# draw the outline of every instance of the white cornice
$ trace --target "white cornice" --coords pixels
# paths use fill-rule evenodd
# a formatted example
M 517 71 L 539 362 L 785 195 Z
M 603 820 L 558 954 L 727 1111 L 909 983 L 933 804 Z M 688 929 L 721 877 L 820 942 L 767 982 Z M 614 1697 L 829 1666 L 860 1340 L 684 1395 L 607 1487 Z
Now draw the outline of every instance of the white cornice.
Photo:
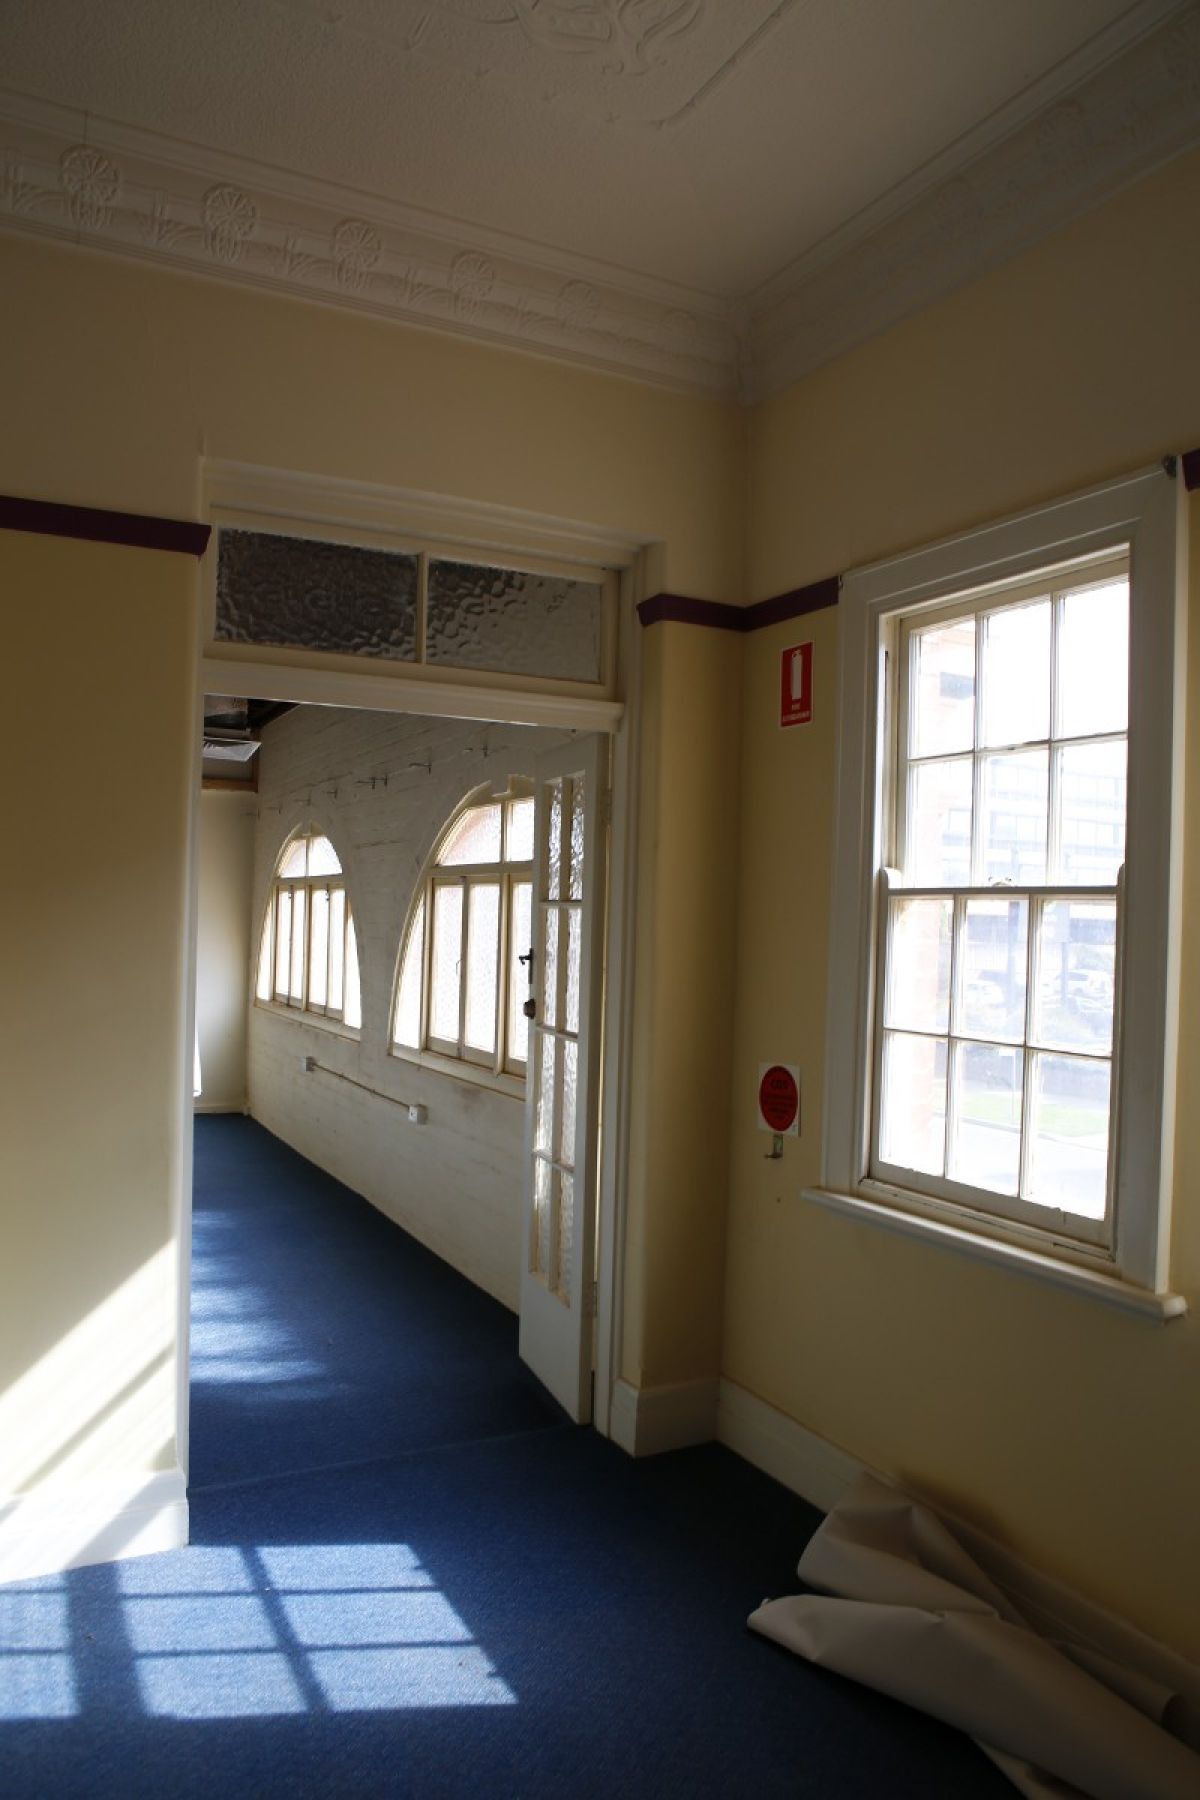
M 0 94 L 0 228 L 51 237 L 685 389 L 762 399 L 940 298 L 1085 212 L 1124 185 L 1200 141 L 1200 3 L 1162 13 L 1172 0 L 1147 0 L 1135 16 L 1145 34 L 1132 43 L 1102 33 L 1081 53 L 739 304 L 382 199 L 30 98 Z

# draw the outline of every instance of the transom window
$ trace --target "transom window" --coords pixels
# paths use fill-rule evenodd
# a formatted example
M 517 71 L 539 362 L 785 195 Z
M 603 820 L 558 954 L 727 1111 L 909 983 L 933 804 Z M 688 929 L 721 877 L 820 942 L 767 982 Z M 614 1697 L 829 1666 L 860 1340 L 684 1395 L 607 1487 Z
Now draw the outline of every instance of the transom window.
M 430 1051 L 503 1074 L 525 1076 L 529 1024 L 522 1007 L 528 991 L 534 815 L 531 783 L 515 777 L 503 794 L 481 791 L 466 800 L 445 828 L 415 898 L 404 936 L 393 1014 L 392 1046 L 395 1051 Z
M 340 861 L 328 837 L 313 830 L 295 836 L 285 845 L 276 869 L 261 936 L 256 991 L 257 998 L 342 1022 L 353 1030 L 361 1028 L 361 994 L 356 932 Z

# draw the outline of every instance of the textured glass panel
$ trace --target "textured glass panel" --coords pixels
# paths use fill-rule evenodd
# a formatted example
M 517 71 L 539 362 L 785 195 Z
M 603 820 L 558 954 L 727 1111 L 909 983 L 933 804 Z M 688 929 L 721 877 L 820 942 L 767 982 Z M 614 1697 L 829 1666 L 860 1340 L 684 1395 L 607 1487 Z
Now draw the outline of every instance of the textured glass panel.
M 328 931 L 329 923 L 329 895 L 327 890 L 318 888 L 311 891 L 310 962 L 308 1004 L 314 1008 L 325 1008 L 327 996 Z
M 508 805 L 507 839 L 505 857 L 508 862 L 531 862 L 533 857 L 534 835 L 534 800 L 531 796 L 512 801 Z
M 881 1151 L 883 1160 L 900 1168 L 943 1175 L 947 1076 L 947 1044 L 943 1039 L 887 1033 L 884 1040 Z
M 602 675 L 603 588 L 598 584 L 432 559 L 429 565 L 426 655 L 430 663 L 598 683 Z
M 288 992 L 291 955 L 291 909 L 292 893 L 290 889 L 278 892 L 276 905 L 275 974 L 275 992 L 277 996 L 286 997 Z
M 292 896 L 292 931 L 289 997 L 292 1002 L 301 1003 L 303 999 L 305 962 L 307 946 L 306 939 L 306 925 L 307 895 L 304 888 L 296 888 Z
M 954 1031 L 975 1037 L 1023 1040 L 1025 1031 L 1027 964 L 1028 903 L 1026 898 L 971 899 L 966 902 L 964 927 L 958 950 L 958 985 Z
M 558 1179 L 558 1196 L 557 1269 L 556 1292 L 564 1302 L 569 1300 L 574 1251 L 574 1181 L 572 1173 L 560 1172 Z
M 1049 738 L 1051 605 L 1048 599 L 1031 604 L 1007 608 L 986 617 L 984 624 L 981 743 L 988 745 L 1014 744 Z
M 581 773 L 571 780 L 571 810 L 568 849 L 568 896 L 573 899 L 581 899 L 583 891 L 585 777 Z
M 1123 738 L 1064 746 L 1056 752 L 1059 760 L 1059 838 L 1058 869 L 1053 879 L 1084 885 L 1114 885 L 1125 854 L 1126 791 L 1126 742 Z
M 556 780 L 549 784 L 547 816 L 548 820 L 547 831 L 546 898 L 555 899 L 561 896 L 561 882 L 563 798 L 561 781 Z
M 424 953 L 425 902 L 423 898 L 418 906 L 405 948 L 398 987 L 394 1029 L 394 1042 L 410 1048 L 420 1048 L 420 1008 Z
M 509 998 L 508 1005 L 508 1057 L 510 1061 L 523 1063 L 527 1060 L 529 1022 L 523 1011 L 524 1004 L 530 993 L 528 966 L 518 959 L 531 948 L 531 884 L 527 881 L 513 883 L 511 902 Z
M 497 804 L 469 809 L 454 828 L 437 861 L 443 866 L 457 866 L 468 864 L 499 863 L 501 856 L 501 807 Z
M 253 532 L 223 529 L 219 539 L 215 637 L 222 641 L 292 646 L 308 650 L 410 661 L 416 656 L 417 557 L 396 552 Z
M 256 997 L 261 1000 L 270 1000 L 272 984 L 271 952 L 272 948 L 271 937 L 272 909 L 268 908 L 264 920 L 260 943 L 260 949 L 256 985 Z
M 975 665 L 975 619 L 970 617 L 914 634 L 912 642 L 913 671 L 910 722 L 910 753 L 914 758 L 972 750 L 974 743 Z
M 1044 749 L 986 756 L 983 760 L 981 879 L 984 884 L 1006 882 L 1019 886 L 1043 883 L 1046 877 L 1048 808 L 1048 750 Z
M 1016 1195 L 1020 1178 L 1023 1051 L 1016 1047 L 977 1043 L 955 1045 L 955 1069 L 948 1172 L 952 1179 L 996 1193 Z
M 538 1040 L 538 1080 L 535 1109 L 534 1148 L 552 1156 L 554 1148 L 554 1133 L 557 1039 L 550 1033 L 540 1033 Z
M 1116 902 L 1055 901 L 1044 904 L 1040 936 L 1034 1038 L 1040 1045 L 1108 1054 L 1112 1046 L 1116 923 Z
M 550 1164 L 540 1156 L 535 1156 L 533 1165 L 534 1185 L 533 1197 L 534 1213 L 532 1237 L 532 1265 L 534 1272 L 544 1276 L 548 1274 L 550 1257 L 551 1202 L 554 1182 L 554 1172 Z
M 1110 1067 L 1107 1061 L 1035 1053 L 1029 1200 L 1092 1220 L 1104 1218 L 1107 1181 Z
M 542 909 L 545 936 L 542 958 L 542 1023 L 551 1028 L 558 1028 L 561 1022 L 559 982 L 560 978 L 559 941 L 560 933 L 560 907 L 545 905 Z
M 345 987 L 343 1011 L 344 1024 L 356 1029 L 361 1028 L 361 994 L 359 964 L 355 924 L 352 916 L 348 910 L 346 920 L 345 947 Z
M 1066 595 L 1062 605 L 1058 652 L 1058 736 L 1065 737 L 1126 731 L 1128 714 L 1128 580 L 1124 579 Z
M 458 884 L 439 884 L 434 888 L 431 989 L 430 1030 L 432 1036 L 457 1044 L 459 1036 L 460 970 L 463 894 Z
M 304 877 L 307 869 L 308 839 L 300 837 L 287 846 L 281 860 L 278 872 L 280 878 Z
M 307 871 L 310 876 L 323 876 L 341 873 L 341 864 L 329 839 L 324 836 L 315 836 L 308 841 L 308 866 Z
M 496 1047 L 499 959 L 500 885 L 492 882 L 472 882 L 469 888 L 464 1042 L 472 1048 L 493 1053 Z
M 893 899 L 890 909 L 890 932 L 885 1023 L 915 1031 L 944 1032 L 948 1031 L 951 948 L 952 901 L 948 899 Z
M 330 903 L 329 978 L 327 1005 L 331 1011 L 341 1014 L 343 1007 L 345 967 L 345 931 L 346 899 L 344 887 L 331 890 Z
M 970 877 L 972 802 L 972 757 L 916 765 L 910 772 L 909 807 L 906 831 L 905 877 L 913 885 L 946 885 L 966 883 Z
M 576 1159 L 575 1152 L 578 1076 L 578 1044 L 564 1039 L 562 1050 L 562 1085 L 558 1155 L 558 1160 L 569 1168 L 573 1167 Z
M 581 957 L 581 908 L 576 905 L 565 909 L 567 932 L 565 1026 L 568 1031 L 579 1032 Z

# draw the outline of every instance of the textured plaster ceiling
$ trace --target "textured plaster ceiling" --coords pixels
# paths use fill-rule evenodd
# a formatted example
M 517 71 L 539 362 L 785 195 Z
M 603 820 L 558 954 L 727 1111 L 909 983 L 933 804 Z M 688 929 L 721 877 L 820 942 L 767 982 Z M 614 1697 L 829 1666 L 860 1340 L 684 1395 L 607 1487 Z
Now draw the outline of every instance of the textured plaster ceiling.
M 692 356 L 720 363 L 719 331 L 737 335 L 745 313 L 943 184 L 1173 21 L 1197 9 L 1178 0 L 105 0 L 0 0 L 0 77 L 10 96 L 57 104 L 84 144 L 103 145 L 127 186 L 129 150 L 179 170 L 238 177 L 238 190 L 328 199 L 335 215 L 403 223 L 412 267 L 414 232 L 491 260 L 474 288 L 504 282 L 496 255 L 525 265 L 509 305 L 530 320 L 531 267 L 610 285 L 677 300 L 706 342 Z M 354 283 L 335 251 L 330 276 L 365 299 L 385 267 L 361 252 Z M 604 303 L 592 289 L 542 307 L 564 329 Z M 447 312 L 489 330 L 481 305 L 464 318 L 462 283 L 448 286 Z M 50 207 L 30 201 L 24 219 L 50 227 Z M 255 232 L 268 208 L 255 197 Z

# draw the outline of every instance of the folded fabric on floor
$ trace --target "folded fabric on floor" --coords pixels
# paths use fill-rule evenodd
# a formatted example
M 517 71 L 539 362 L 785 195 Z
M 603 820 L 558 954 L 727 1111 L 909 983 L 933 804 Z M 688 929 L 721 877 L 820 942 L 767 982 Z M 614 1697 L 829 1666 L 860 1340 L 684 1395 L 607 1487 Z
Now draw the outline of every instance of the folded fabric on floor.
M 970 1734 L 1029 1800 L 1195 1800 L 1200 1793 L 1200 1759 L 1163 1726 L 1173 1693 L 1080 1647 L 1051 1643 L 1037 1634 L 931 1510 L 870 1476 L 864 1476 L 814 1533 L 797 1568 L 805 1585 L 822 1591 L 763 1603 L 749 1618 L 750 1627 L 807 1659 L 908 1703 Z

